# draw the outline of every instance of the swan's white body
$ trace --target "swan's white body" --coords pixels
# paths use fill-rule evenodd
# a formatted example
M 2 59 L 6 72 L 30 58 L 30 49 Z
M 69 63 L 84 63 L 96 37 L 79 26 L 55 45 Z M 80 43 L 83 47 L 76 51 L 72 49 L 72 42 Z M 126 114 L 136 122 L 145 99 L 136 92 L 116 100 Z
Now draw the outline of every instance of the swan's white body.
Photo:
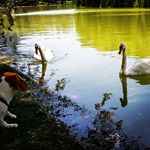
M 52 58 L 53 60 L 53 55 L 51 51 L 52 50 L 45 50 L 41 48 L 38 44 L 35 44 L 35 52 L 33 57 L 36 59 L 44 62 L 49 62 Z
M 142 75 L 146 75 L 150 74 L 150 60 L 149 58 L 145 59 L 142 59 L 136 62 L 134 65 L 127 68 L 127 63 L 126 52 L 126 48 L 125 43 L 121 43 L 119 49 L 119 53 L 120 55 L 122 51 L 122 62 L 121 66 L 120 75 L 131 76 Z

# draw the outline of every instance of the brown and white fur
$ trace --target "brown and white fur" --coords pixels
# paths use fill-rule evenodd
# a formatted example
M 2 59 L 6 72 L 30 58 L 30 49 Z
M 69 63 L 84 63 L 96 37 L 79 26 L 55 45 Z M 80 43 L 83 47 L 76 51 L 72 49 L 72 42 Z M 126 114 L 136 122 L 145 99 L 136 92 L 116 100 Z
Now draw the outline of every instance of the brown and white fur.
M 0 101 L 0 126 L 10 128 L 14 127 L 18 127 L 18 124 L 14 123 L 8 124 L 5 120 L 4 122 L 4 118 L 6 115 L 11 117 L 12 118 L 16 118 L 16 115 L 13 114 L 8 111 L 8 106 L 17 90 L 24 91 L 26 91 L 28 88 L 27 84 L 17 73 L 11 72 L 6 72 L 4 73 L 0 76 L 0 97 L 2 98 L 4 98 L 2 99 L 6 101 L 6 105 L 4 102 Z

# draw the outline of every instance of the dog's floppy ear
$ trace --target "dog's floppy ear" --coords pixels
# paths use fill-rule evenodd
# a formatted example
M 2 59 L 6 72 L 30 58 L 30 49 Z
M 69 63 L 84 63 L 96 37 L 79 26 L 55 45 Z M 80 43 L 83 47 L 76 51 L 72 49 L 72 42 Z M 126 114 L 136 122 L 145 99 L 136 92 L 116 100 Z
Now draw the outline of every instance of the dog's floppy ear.
M 11 72 L 6 72 L 2 74 L 4 75 L 2 76 L 5 76 L 5 80 L 7 81 L 10 86 L 14 88 L 22 91 L 26 91 L 28 89 L 28 85 L 27 84 L 17 73 Z

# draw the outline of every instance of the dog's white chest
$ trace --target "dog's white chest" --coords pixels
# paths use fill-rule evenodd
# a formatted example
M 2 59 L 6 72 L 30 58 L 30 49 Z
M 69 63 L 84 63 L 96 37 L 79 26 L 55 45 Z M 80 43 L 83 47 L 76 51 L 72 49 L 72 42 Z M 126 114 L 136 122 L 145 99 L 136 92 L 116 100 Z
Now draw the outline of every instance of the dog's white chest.
M 14 94 L 14 90 L 12 89 L 8 83 L 8 82 L 5 81 L 5 77 L 0 78 L 2 79 L 0 83 L 0 97 L 4 98 L 5 100 L 9 102 L 12 98 Z

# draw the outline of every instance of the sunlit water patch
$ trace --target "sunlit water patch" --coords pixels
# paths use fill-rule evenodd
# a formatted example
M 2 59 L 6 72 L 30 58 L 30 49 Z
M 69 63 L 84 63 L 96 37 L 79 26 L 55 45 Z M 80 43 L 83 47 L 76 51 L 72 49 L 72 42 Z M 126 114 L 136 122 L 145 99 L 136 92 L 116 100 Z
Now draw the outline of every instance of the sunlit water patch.
M 40 15 L 61 15 L 74 14 L 78 12 L 74 10 L 76 9 L 67 9 L 69 10 L 65 9 L 67 10 L 57 10 L 43 11 L 44 12 L 40 11 L 32 12 L 25 13 L 15 14 L 15 16 L 27 16 L 38 15 L 42 16 Z

